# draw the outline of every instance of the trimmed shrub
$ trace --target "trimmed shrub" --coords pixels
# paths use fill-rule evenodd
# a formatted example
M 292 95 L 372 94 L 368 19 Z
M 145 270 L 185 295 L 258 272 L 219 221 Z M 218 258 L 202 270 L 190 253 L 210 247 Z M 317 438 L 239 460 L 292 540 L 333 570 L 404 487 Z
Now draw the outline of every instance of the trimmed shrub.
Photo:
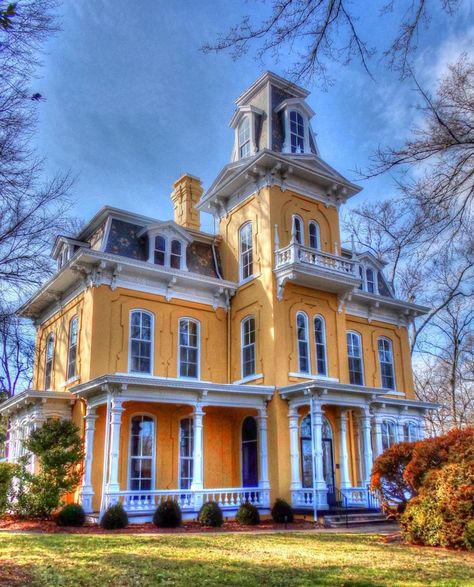
M 85 513 L 81 505 L 77 504 L 68 504 L 62 508 L 57 517 L 56 522 L 58 526 L 69 527 L 80 527 L 84 525 L 86 518 Z
M 12 487 L 12 480 L 15 475 L 16 471 L 16 467 L 14 464 L 6 462 L 0 462 L 0 517 L 6 512 L 9 504 L 9 497 L 11 493 Z
M 102 517 L 101 522 L 101 526 L 105 529 L 111 530 L 118 529 L 126 528 L 128 525 L 128 516 L 126 512 L 121 504 L 117 504 L 109 507 L 105 512 Z
M 252 504 L 247 502 L 242 504 L 237 512 L 236 516 L 236 520 L 240 523 L 246 525 L 258 525 L 260 522 L 260 516 L 257 508 Z
M 274 522 L 279 523 L 292 523 L 294 518 L 293 510 L 289 504 L 284 499 L 278 498 L 275 502 L 272 508 L 271 513 L 272 518 Z
M 168 500 L 161 503 L 157 508 L 153 517 L 153 522 L 157 527 L 168 528 L 174 528 L 181 525 L 182 517 L 181 508 L 176 500 Z
M 221 527 L 224 521 L 222 510 L 216 502 L 211 501 L 205 503 L 201 508 L 198 515 L 198 521 L 201 525 L 205 526 L 214 527 Z

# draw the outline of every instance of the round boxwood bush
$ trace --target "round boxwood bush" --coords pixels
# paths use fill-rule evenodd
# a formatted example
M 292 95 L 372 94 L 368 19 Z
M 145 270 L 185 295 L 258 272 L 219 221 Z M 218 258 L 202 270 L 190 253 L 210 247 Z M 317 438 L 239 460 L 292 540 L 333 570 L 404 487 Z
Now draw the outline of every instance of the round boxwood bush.
M 258 525 L 260 522 L 260 516 L 257 508 L 252 504 L 247 502 L 242 504 L 237 512 L 236 516 L 236 520 L 240 523 L 244 525 Z
M 157 527 L 168 528 L 174 528 L 180 526 L 182 519 L 181 508 L 176 500 L 166 500 L 158 506 L 153 517 L 153 522 Z
M 198 521 L 202 526 L 218 527 L 222 526 L 224 520 L 222 510 L 216 502 L 211 501 L 204 504 L 201 508 L 198 515 Z
M 85 513 L 81 505 L 77 504 L 68 504 L 61 509 L 56 519 L 57 526 L 72 527 L 80 527 L 84 525 L 86 518 Z
M 101 526 L 105 529 L 109 530 L 126 528 L 128 525 L 128 516 L 126 512 L 121 504 L 117 504 L 109 507 L 105 512 L 102 517 L 101 522 Z
M 294 517 L 293 512 L 291 507 L 284 499 L 278 498 L 275 502 L 273 506 L 271 511 L 271 515 L 274 521 L 278 523 L 292 523 Z

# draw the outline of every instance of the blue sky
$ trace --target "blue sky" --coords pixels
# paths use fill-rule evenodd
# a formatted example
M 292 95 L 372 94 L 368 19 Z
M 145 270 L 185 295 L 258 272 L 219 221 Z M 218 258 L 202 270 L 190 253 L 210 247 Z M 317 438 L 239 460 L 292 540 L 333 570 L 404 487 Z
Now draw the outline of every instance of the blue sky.
M 46 97 L 40 106 L 40 124 L 36 141 L 39 153 L 47 159 L 45 174 L 69 170 L 78 177 L 73 189 L 77 216 L 88 219 L 105 203 L 160 218 L 173 216 L 169 196 L 172 184 L 184 171 L 199 176 L 207 188 L 230 156 L 233 136 L 228 124 L 233 111 L 235 98 L 267 68 L 283 75 L 291 63 L 291 55 L 275 63 L 269 58 L 262 64 L 249 55 L 235 63 L 228 54 L 204 55 L 199 50 L 201 45 L 248 13 L 263 14 L 267 6 L 259 2 L 204 0 L 141 0 L 135 3 L 128 0 L 97 0 L 92 3 L 81 0 L 66 0 L 61 10 L 62 30 L 49 43 L 34 89 Z M 365 167 L 376 146 L 402 140 L 410 124 L 417 116 L 413 83 L 399 81 L 378 61 L 374 62 L 375 83 L 355 63 L 347 67 L 335 65 L 329 72 L 336 83 L 325 93 L 313 86 L 308 102 L 316 113 L 313 123 L 322 157 L 350 179 L 356 179 L 355 169 Z M 433 88 L 445 64 L 455 59 L 460 51 L 472 51 L 474 43 L 473 6 L 468 0 L 454 19 L 435 14 L 431 27 L 422 31 L 415 65 L 418 76 L 427 88 Z M 390 19 L 369 18 L 361 13 L 360 30 L 374 45 L 383 42 L 391 31 Z M 360 183 L 365 189 L 350 205 L 392 195 L 394 190 L 391 178 L 386 177 Z M 209 230 L 213 225 L 206 219 L 203 226 Z M 365 2 L 355 2 L 362 10 Z

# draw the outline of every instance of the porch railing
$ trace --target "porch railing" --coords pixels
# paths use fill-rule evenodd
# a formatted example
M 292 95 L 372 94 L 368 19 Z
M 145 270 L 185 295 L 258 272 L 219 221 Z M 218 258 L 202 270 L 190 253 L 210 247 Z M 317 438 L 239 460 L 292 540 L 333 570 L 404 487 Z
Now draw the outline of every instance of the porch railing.
M 121 502 L 126 511 L 131 513 L 135 512 L 139 513 L 152 512 L 163 502 L 170 500 L 176 500 L 184 512 L 197 511 L 204 502 L 216 501 L 223 510 L 238 509 L 242 503 L 248 502 L 260 508 L 268 508 L 270 504 L 270 493 L 268 489 L 252 488 L 218 488 L 216 489 L 206 489 L 197 491 L 176 489 L 172 490 L 137 491 L 122 491 L 106 494 L 105 507 Z
M 376 493 L 371 491 L 368 487 L 349 487 L 342 490 L 335 489 L 336 495 L 336 502 L 347 508 L 366 508 L 376 510 L 380 510 L 380 502 L 379 497 Z M 292 504 L 294 508 L 308 509 L 313 508 L 313 504 L 314 492 L 312 488 L 297 489 L 292 491 Z M 326 492 L 320 490 L 317 492 L 318 500 L 317 507 L 322 507 L 327 509 L 329 507 L 326 498 Z
M 316 267 L 341 275 L 356 277 L 356 263 L 349 259 L 310 248 L 296 243 L 292 244 L 280 249 L 275 252 L 275 268 L 278 269 L 290 264 L 297 263 L 304 265 Z

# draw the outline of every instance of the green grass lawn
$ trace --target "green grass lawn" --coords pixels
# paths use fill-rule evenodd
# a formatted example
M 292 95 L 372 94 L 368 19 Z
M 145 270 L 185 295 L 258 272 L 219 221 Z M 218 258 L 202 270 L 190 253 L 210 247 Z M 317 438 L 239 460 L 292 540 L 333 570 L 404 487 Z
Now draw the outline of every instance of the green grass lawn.
M 2 565 L 16 564 L 30 576 L 28 584 L 46 586 L 115 586 L 182 585 L 196 587 L 211 585 L 254 586 L 305 586 L 314 585 L 379 586 L 474 585 L 474 558 L 472 554 L 425 548 L 418 548 L 382 543 L 376 535 L 364 535 L 320 533 L 156 535 L 96 535 L 0 533 L 0 577 Z M 26 583 L 26 579 L 22 579 L 17 585 Z

